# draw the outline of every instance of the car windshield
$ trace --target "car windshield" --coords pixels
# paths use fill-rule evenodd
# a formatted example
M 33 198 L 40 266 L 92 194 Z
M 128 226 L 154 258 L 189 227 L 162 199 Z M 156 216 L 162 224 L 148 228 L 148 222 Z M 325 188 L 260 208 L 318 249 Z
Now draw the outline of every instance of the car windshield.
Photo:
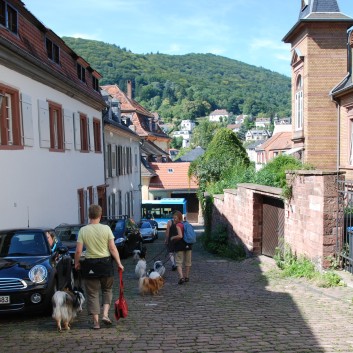
M 146 222 L 143 222 L 140 227 L 141 228 L 151 228 L 151 227 L 150 223 Z
M 63 241 L 76 241 L 78 236 L 79 231 L 82 226 L 78 225 L 76 226 L 71 226 L 59 227 L 55 228 L 55 232 L 60 240 Z
M 125 221 L 123 220 L 118 220 L 115 226 L 115 231 L 119 231 L 124 230 Z
M 0 234 L 0 257 L 23 256 L 39 256 L 48 255 L 50 251 L 47 243 L 45 234 L 42 232 L 26 232 L 16 233 Z

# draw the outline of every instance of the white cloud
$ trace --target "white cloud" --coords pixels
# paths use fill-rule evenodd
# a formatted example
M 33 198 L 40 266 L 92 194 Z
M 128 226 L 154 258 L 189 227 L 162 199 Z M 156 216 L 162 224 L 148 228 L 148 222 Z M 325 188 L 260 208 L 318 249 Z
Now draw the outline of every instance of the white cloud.
M 289 51 L 287 55 L 285 54 L 276 54 L 273 56 L 279 60 L 284 61 L 285 61 L 289 63 L 291 59 L 291 55 Z
M 62 36 L 66 36 L 70 37 L 86 39 L 91 40 L 102 40 L 99 35 L 95 34 L 81 33 L 76 33 L 72 34 L 67 34 Z
M 263 38 L 255 38 L 257 39 L 253 39 L 250 43 L 250 49 L 253 50 L 259 50 L 264 48 L 269 49 L 283 51 L 288 51 L 288 44 L 283 43 L 278 41 L 277 39 L 275 40 Z

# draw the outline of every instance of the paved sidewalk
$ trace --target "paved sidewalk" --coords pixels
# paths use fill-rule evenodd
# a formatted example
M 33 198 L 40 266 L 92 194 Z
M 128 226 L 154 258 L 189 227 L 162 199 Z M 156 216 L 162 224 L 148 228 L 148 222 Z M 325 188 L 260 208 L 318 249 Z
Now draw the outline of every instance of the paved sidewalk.
M 124 274 L 125 293 L 129 306 L 129 317 L 97 331 L 91 330 L 86 312 L 82 313 L 75 322 L 69 332 L 57 333 L 53 319 L 49 317 L 28 317 L 0 319 L 0 353 L 32 352 L 41 353 L 59 352 L 64 353 L 104 353 L 108 352 L 131 353 L 207 353 L 211 352 L 232 353 L 314 353 L 353 352 L 353 289 L 349 287 L 325 289 L 315 287 L 302 280 L 281 279 L 271 271 L 275 266 L 273 260 L 265 257 L 247 259 L 240 263 L 215 257 L 203 251 L 200 244 L 196 244 L 193 251 L 193 265 L 189 283 L 177 285 L 177 273 L 170 270 L 170 266 L 166 263 L 165 286 L 157 296 L 140 296 L 138 292 L 138 282 L 134 273 L 135 264 L 132 258 L 123 261 L 126 267 Z M 146 244 L 148 261 L 154 259 L 166 260 L 163 235 L 152 244 Z M 114 300 L 118 297 L 118 290 L 116 286 Z M 110 314 L 113 320 L 113 308 Z

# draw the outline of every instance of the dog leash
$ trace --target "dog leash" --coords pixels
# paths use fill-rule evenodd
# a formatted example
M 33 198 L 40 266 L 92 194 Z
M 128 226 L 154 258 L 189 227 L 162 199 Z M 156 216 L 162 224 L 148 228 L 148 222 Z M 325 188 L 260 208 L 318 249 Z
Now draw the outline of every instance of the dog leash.
M 161 251 L 150 260 L 146 261 L 146 265 L 147 264 L 154 262 L 155 259 L 156 261 L 157 257 L 158 257 L 165 251 L 166 251 L 165 258 L 169 253 L 167 247 L 166 249 L 162 249 L 162 251 Z M 165 263 L 169 260 L 167 259 Z

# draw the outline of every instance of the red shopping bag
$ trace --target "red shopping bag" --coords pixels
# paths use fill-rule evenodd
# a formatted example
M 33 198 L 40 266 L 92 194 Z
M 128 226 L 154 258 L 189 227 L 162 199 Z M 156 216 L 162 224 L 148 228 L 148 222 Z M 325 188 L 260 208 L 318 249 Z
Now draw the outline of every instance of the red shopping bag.
M 119 298 L 115 301 L 114 310 L 115 319 L 118 320 L 121 318 L 126 318 L 128 315 L 128 305 L 126 300 L 124 296 L 123 289 L 122 271 L 123 270 L 119 269 L 120 285 L 120 289 Z

